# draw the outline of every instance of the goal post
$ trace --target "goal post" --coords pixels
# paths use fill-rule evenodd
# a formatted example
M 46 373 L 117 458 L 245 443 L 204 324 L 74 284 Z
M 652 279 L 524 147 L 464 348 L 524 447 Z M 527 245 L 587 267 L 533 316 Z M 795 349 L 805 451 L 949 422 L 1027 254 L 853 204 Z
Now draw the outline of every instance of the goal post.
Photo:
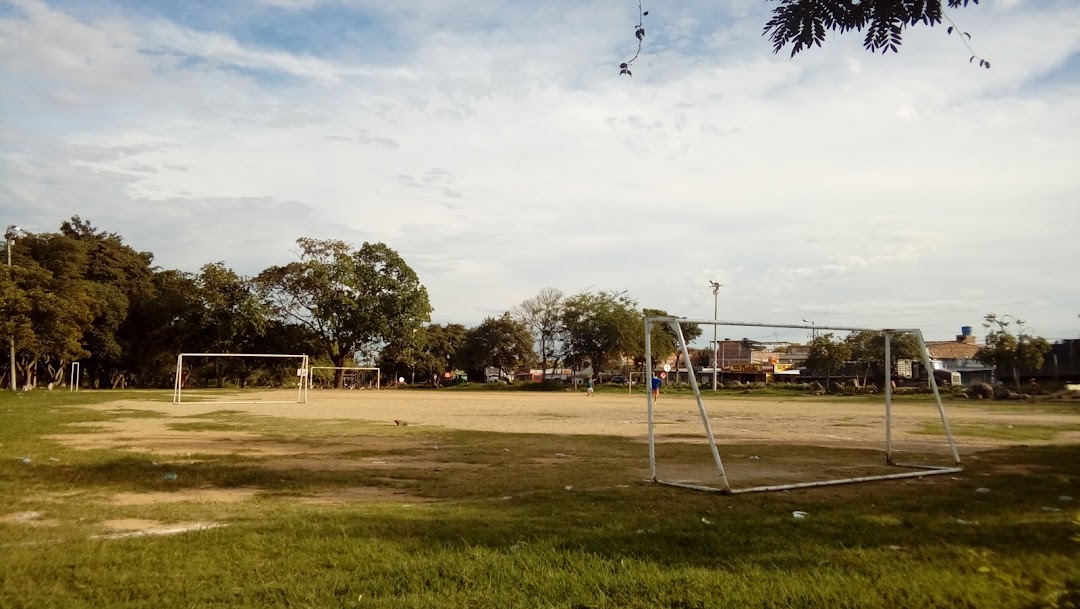
M 645 359 L 647 367 L 652 368 L 651 336 L 655 325 L 666 325 L 676 334 L 680 356 L 688 371 L 694 369 L 682 328 L 682 324 L 817 330 L 821 329 L 852 332 L 872 332 L 884 335 L 885 387 L 885 465 L 917 471 L 824 480 L 739 488 L 734 488 L 728 478 L 695 374 L 688 375 L 713 461 L 716 478 L 716 486 L 660 478 L 657 469 L 655 403 L 652 391 L 646 391 L 648 423 L 649 458 L 651 481 L 658 484 L 728 494 L 785 490 L 790 489 L 922 476 L 961 472 L 962 466 L 938 387 L 930 357 L 920 329 L 887 329 L 772 323 L 760 323 L 712 320 L 695 320 L 667 316 L 645 317 Z M 925 368 L 953 461 L 953 466 L 934 466 L 896 463 L 893 458 L 891 360 L 891 342 L 893 335 L 911 333 L 917 341 L 922 363 Z
M 253 358 L 288 359 L 295 360 L 298 366 L 295 375 L 298 379 L 296 403 L 307 403 L 309 372 L 308 368 L 309 356 L 305 354 L 301 355 L 293 354 L 247 354 L 225 353 L 180 353 L 177 358 L 177 365 L 175 374 L 173 404 L 181 404 L 185 382 L 184 369 L 185 359 L 191 360 L 195 358 Z M 261 400 L 257 401 L 247 400 L 200 400 L 199 403 L 210 404 L 243 403 L 294 403 L 294 400 Z
M 308 386 L 312 388 L 316 370 L 330 370 L 335 371 L 340 370 L 344 372 L 375 372 L 375 380 L 374 389 L 377 390 L 381 389 L 381 369 L 377 367 L 347 367 L 325 366 L 310 366 L 308 369 L 309 373 L 308 380 Z

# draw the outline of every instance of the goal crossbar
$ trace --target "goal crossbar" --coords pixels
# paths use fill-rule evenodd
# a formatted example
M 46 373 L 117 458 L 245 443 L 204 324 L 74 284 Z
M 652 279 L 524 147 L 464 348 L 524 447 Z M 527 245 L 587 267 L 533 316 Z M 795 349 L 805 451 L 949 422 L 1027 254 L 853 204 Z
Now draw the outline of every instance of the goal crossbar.
M 921 331 L 917 328 L 889 329 L 797 324 L 686 319 L 668 316 L 645 317 L 645 362 L 652 368 L 651 335 L 654 325 L 666 324 L 675 332 L 683 362 L 687 370 L 693 370 L 688 347 L 682 331 L 682 323 L 720 326 L 849 331 L 854 332 L 868 331 L 884 335 L 885 389 L 885 443 L 886 465 L 917 470 L 899 473 L 875 475 L 829 480 L 738 488 L 733 488 L 728 479 L 716 442 L 710 419 L 704 405 L 697 379 L 693 373 L 688 375 L 711 451 L 719 483 L 719 487 L 660 479 L 657 473 L 654 406 L 653 392 L 647 391 L 649 454 L 651 481 L 658 484 L 703 491 L 731 494 L 774 491 L 954 473 L 963 471 L 961 462 L 942 400 L 927 347 Z M 892 414 L 891 339 L 894 334 L 911 333 L 917 338 L 921 362 L 925 368 L 953 461 L 953 466 L 933 466 L 894 463 L 892 452 Z
M 309 375 L 308 368 L 309 356 L 305 354 L 248 354 L 226 353 L 178 353 L 174 385 L 173 404 L 182 404 L 183 374 L 183 362 L 185 357 L 217 357 L 299 359 L 301 364 L 297 371 L 297 376 L 300 380 L 298 384 L 298 394 L 295 403 L 306 403 L 307 398 Z M 245 401 L 234 400 L 228 401 L 199 401 L 204 404 L 253 403 L 271 404 L 276 403 L 294 403 L 292 400 Z

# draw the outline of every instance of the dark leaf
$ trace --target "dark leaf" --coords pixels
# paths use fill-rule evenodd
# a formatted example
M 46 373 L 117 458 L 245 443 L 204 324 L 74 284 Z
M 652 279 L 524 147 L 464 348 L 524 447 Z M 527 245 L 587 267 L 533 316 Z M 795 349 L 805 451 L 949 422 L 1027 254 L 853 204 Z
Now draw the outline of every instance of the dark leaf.
M 620 64 L 620 68 L 624 69 L 625 70 L 628 66 L 628 64 L 624 62 Z
M 954 28 L 953 26 L 949 26 L 947 29 L 947 34 L 951 34 L 952 33 Z
M 985 68 L 989 69 L 990 67 L 990 62 L 988 61 L 986 61 L 984 62 Z
M 964 35 L 969 39 L 967 40 L 971 40 L 971 36 L 970 33 L 964 32 Z
M 973 61 L 975 58 L 974 54 L 969 60 L 969 63 L 973 62 Z
M 637 39 L 641 40 L 644 38 L 645 32 L 644 28 L 638 28 L 636 32 L 636 35 Z
M 627 75 L 632 77 L 632 72 L 628 69 L 624 71 Z
M 644 11 L 643 16 L 647 16 L 649 15 L 649 11 Z

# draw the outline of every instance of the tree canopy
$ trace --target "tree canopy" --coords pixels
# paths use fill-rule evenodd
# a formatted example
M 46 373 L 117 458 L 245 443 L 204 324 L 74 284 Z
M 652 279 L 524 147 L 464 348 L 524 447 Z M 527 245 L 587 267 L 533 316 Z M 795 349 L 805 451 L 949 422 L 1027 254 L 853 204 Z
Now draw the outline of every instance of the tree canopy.
M 533 346 L 533 337 L 524 323 L 516 319 L 508 312 L 496 317 L 488 317 L 468 333 L 460 350 L 459 360 L 471 379 L 484 379 L 486 368 L 498 368 L 503 375 L 510 373 L 517 367 L 531 362 L 534 357 Z
M 918 25 L 932 26 L 941 24 L 944 16 L 942 0 L 774 0 L 779 5 L 774 8 L 772 17 L 764 27 L 764 33 L 770 37 L 775 53 L 790 45 L 792 56 L 815 45 L 820 47 L 825 40 L 827 31 L 842 33 L 866 30 L 862 45 L 869 51 L 899 52 L 904 28 Z M 947 0 L 947 7 L 954 9 L 978 3 L 978 0 Z
M 545 372 L 557 364 L 554 357 L 558 350 L 558 343 L 562 335 L 563 325 L 563 314 L 565 306 L 565 295 L 556 288 L 548 287 L 540 290 L 537 295 L 522 302 L 513 311 L 515 318 L 521 321 L 532 333 L 535 338 L 539 356 L 539 364 Z
M 280 318 L 304 325 L 320 340 L 320 347 L 338 367 L 359 350 L 380 350 L 389 346 L 401 348 L 412 345 L 415 333 L 430 319 L 431 308 L 426 290 L 416 274 L 394 250 L 381 243 L 366 243 L 357 251 L 341 240 L 297 239 L 300 260 L 287 265 L 271 267 L 257 277 L 258 284 Z M 334 384 L 340 386 L 342 378 L 339 370 Z
M 770 0 L 776 3 L 762 32 L 772 42 L 774 54 L 790 46 L 792 57 L 815 46 L 821 47 L 829 32 L 840 34 L 864 30 L 863 47 L 870 52 L 898 52 L 901 45 L 904 31 L 907 27 L 941 25 L 944 19 L 950 23 L 946 31 L 949 35 L 955 34 L 971 53 L 970 63 L 977 59 L 979 67 L 990 68 L 990 62 L 976 55 L 970 43 L 971 33 L 960 31 L 944 11 L 946 6 L 951 10 L 979 4 L 978 0 L 870 0 Z M 644 21 L 649 14 L 639 1 L 639 21 L 634 27 L 636 51 L 630 59 L 620 64 L 620 74 L 632 76 L 631 67 L 641 54 L 646 32 Z
M 567 299 L 563 311 L 563 325 L 565 332 L 564 348 L 568 359 L 582 364 L 585 359 L 590 362 L 595 373 L 599 372 L 609 361 L 617 356 L 636 355 L 638 341 L 643 341 L 641 316 L 637 309 L 637 303 L 624 293 L 610 292 L 589 293 L 585 292 Z
M 1010 372 L 1018 390 L 1020 385 L 1020 370 L 1036 370 L 1042 367 L 1045 355 L 1051 350 L 1050 344 L 1044 338 L 1024 333 L 1023 328 L 1025 322 L 1010 315 L 999 316 L 993 312 L 984 317 L 984 326 L 988 331 L 985 345 L 975 354 L 975 359 L 996 369 L 1000 378 L 1003 372 Z M 1010 332 L 1009 328 L 1015 322 L 1017 334 Z

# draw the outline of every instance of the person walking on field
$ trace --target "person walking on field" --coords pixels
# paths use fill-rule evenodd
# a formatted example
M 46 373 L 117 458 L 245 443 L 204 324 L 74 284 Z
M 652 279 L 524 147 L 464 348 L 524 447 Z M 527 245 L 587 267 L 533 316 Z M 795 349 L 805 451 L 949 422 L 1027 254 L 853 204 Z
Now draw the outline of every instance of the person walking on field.
M 589 377 L 586 382 L 587 397 L 592 397 L 594 394 L 594 382 L 592 377 Z
M 651 387 L 654 400 L 658 399 L 660 392 L 660 388 L 662 383 L 661 379 L 654 374 L 653 378 L 652 376 Z

